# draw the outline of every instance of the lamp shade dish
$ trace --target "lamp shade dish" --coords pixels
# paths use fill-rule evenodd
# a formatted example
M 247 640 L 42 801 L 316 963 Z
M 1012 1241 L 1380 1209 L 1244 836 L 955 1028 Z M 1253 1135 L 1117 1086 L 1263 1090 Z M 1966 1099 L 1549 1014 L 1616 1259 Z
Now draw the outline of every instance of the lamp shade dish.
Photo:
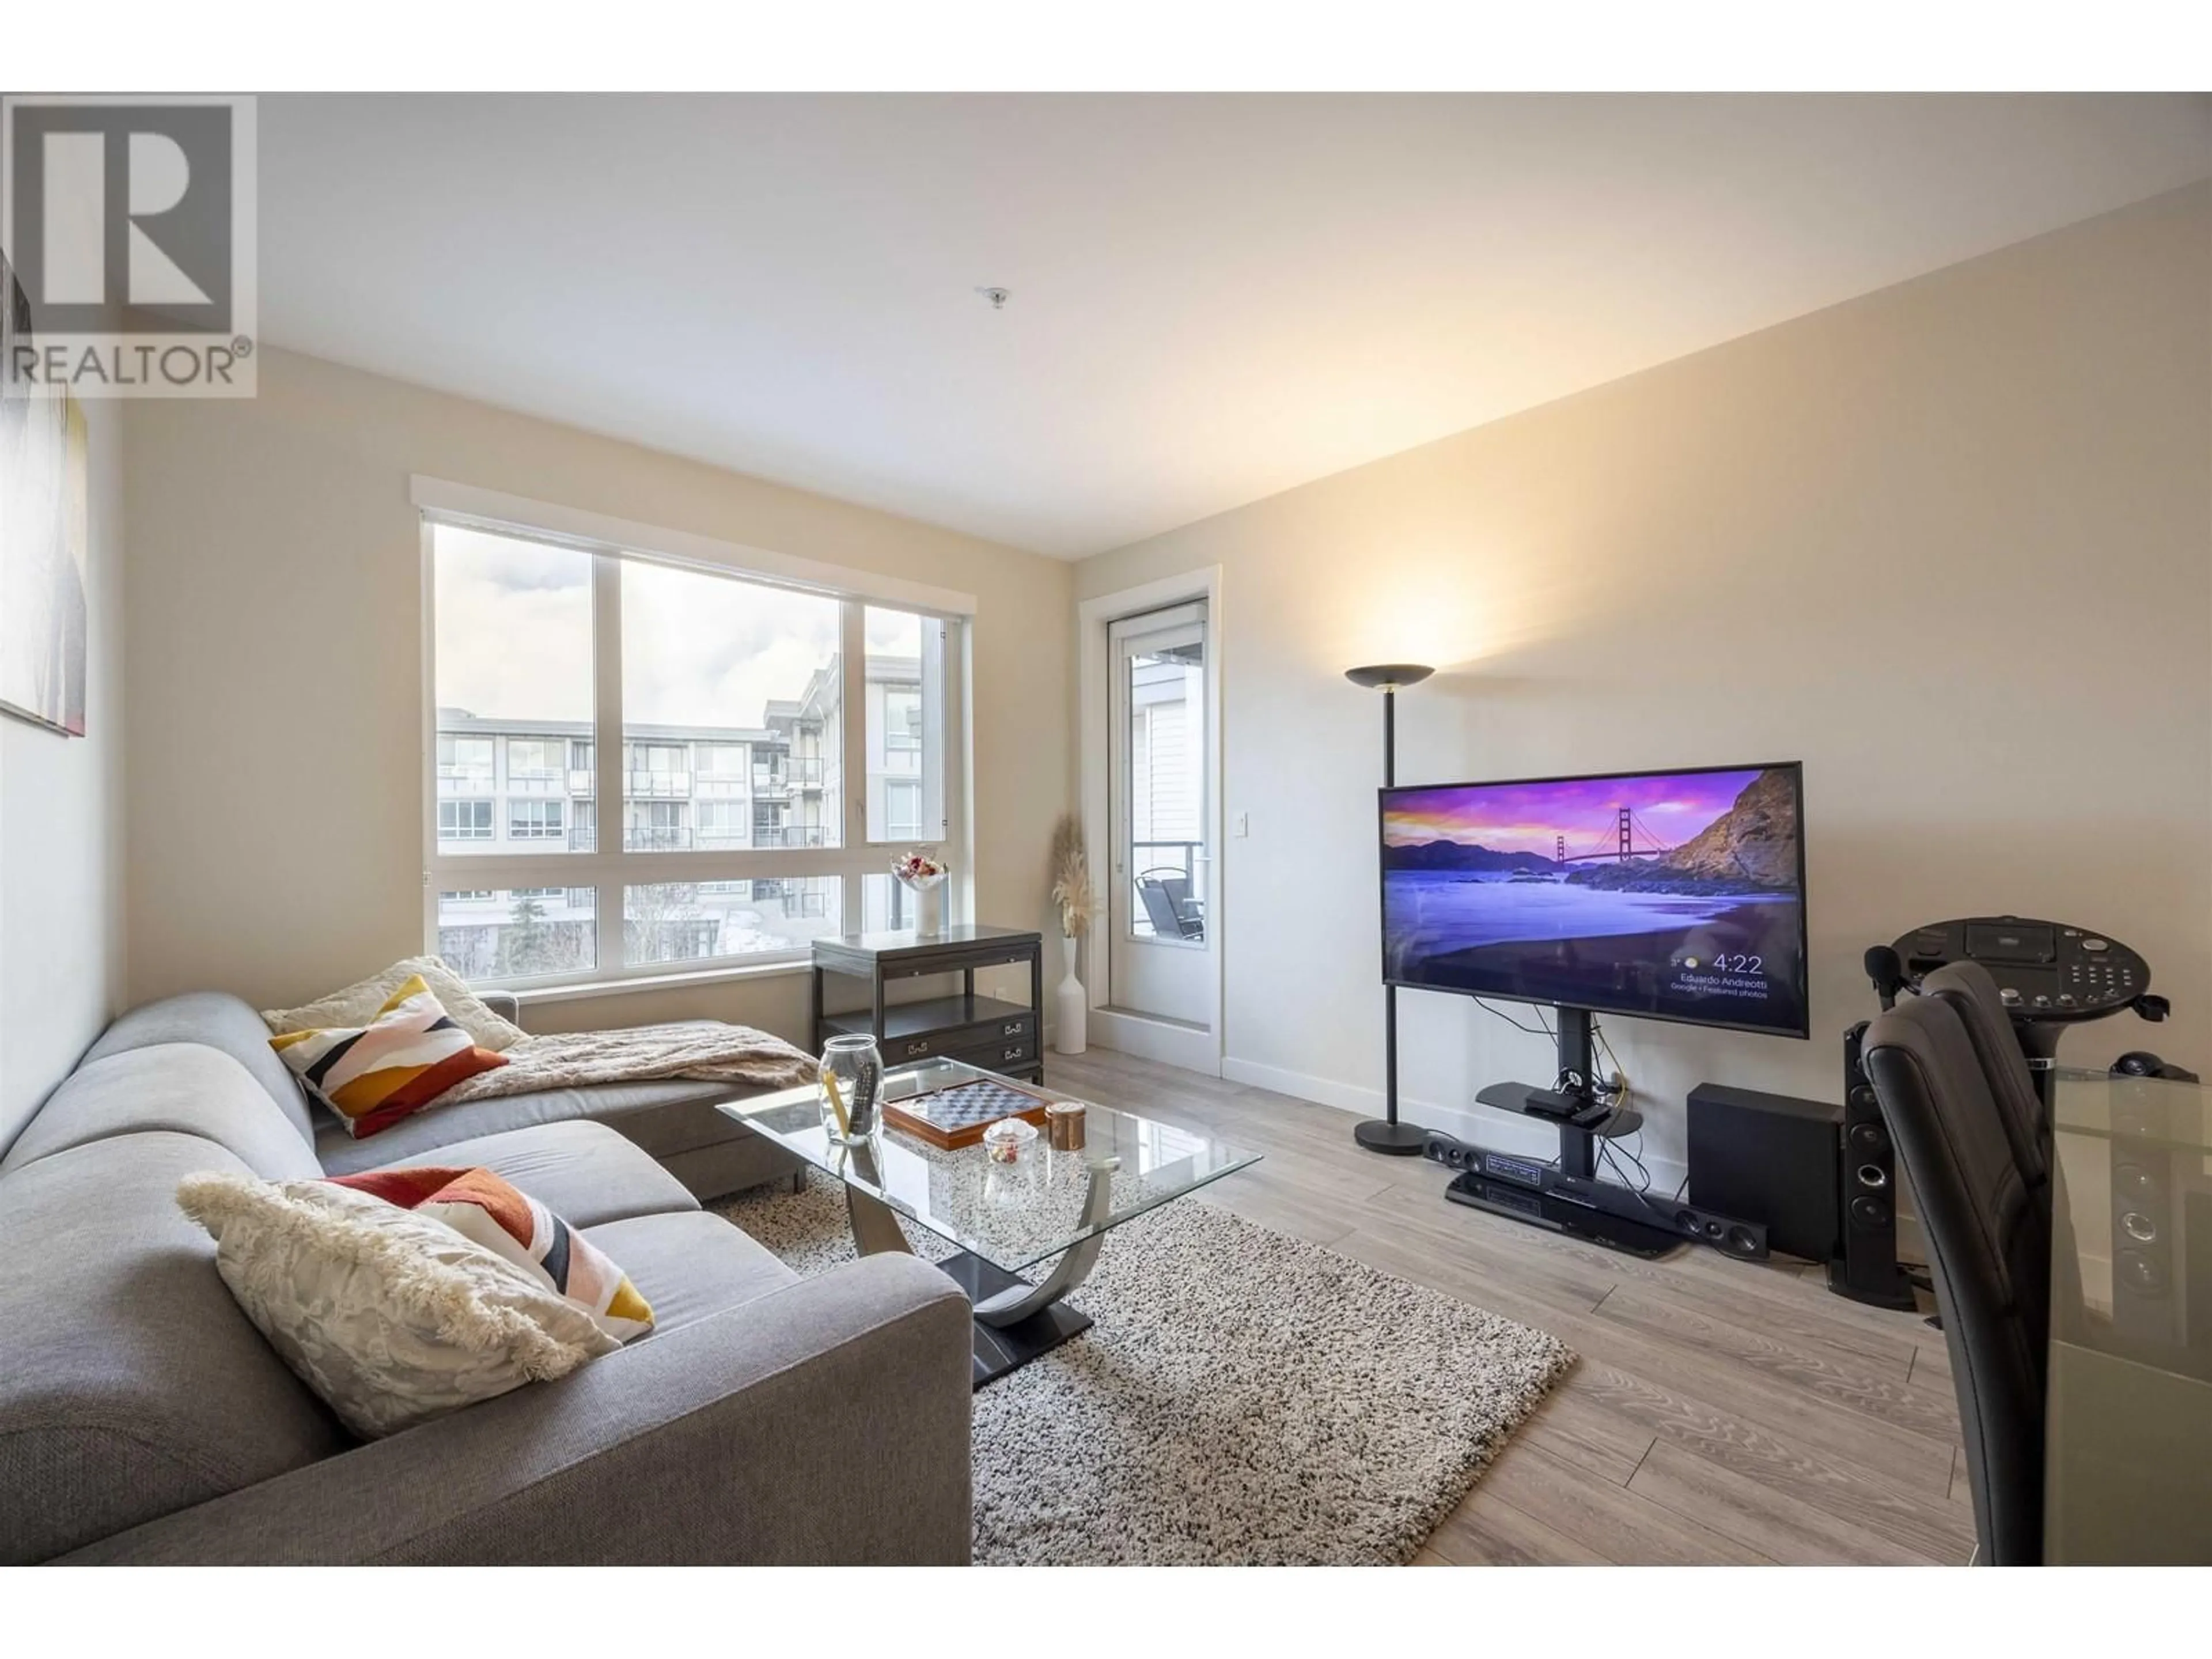
M 1346 678 L 1352 683 L 1365 689 L 1394 690 L 1412 686 L 1431 676 L 1436 670 L 1428 665 L 1411 664 L 1383 664 L 1354 667 L 1346 671 Z

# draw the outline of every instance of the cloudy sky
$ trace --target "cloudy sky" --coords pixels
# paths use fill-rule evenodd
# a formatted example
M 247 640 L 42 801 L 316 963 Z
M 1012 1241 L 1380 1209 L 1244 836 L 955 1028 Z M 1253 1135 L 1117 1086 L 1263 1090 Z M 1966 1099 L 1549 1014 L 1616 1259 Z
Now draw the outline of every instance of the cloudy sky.
M 1617 809 L 1632 806 L 1643 826 L 1668 846 L 1680 846 L 1723 813 L 1759 773 L 1754 769 L 1453 788 L 1401 790 L 1392 795 L 1386 819 L 1385 840 L 1391 845 L 1423 844 L 1439 838 L 1485 846 L 1498 851 L 1536 852 L 1552 858 L 1559 836 L 1565 835 L 1570 854 L 1610 849 L 1617 845 Z
M 635 560 L 623 564 L 623 613 L 625 719 L 639 722 L 759 726 L 770 698 L 797 699 L 814 670 L 829 665 L 837 651 L 837 601 Z M 439 526 L 435 541 L 437 702 L 487 717 L 586 720 L 592 718 L 591 556 L 475 531 Z M 866 615 L 870 652 L 918 654 L 920 619 L 871 607 Z

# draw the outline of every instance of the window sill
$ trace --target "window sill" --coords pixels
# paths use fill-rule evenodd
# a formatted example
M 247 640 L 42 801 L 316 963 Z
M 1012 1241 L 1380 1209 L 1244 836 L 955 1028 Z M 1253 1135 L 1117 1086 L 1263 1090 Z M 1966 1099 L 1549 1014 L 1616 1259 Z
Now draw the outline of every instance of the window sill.
M 622 977 L 598 981 L 525 988 L 489 988 L 513 996 L 521 1007 L 653 991 L 661 991 L 802 975 L 811 971 L 811 960 L 801 959 L 724 967 L 686 972 Z

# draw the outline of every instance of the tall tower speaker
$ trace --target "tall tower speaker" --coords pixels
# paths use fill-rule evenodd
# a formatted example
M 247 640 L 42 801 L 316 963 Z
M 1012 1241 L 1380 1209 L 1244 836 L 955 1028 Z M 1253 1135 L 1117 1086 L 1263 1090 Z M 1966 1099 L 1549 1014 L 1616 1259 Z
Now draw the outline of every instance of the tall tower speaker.
M 1893 1147 L 1874 1089 L 1862 1065 L 1866 1023 L 1860 1023 L 1845 1033 L 1844 1095 L 1839 1200 L 1841 1241 L 1828 1265 L 1828 1286 L 1838 1295 L 1878 1306 L 1911 1311 L 1916 1306 L 1912 1286 L 1897 1261 L 1897 1176 Z

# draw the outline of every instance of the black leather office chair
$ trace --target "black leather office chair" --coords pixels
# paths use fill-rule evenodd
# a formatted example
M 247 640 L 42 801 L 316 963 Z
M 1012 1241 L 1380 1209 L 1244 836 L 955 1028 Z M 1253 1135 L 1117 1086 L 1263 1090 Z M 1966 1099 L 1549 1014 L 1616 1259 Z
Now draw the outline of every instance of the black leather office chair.
M 2050 1122 L 2021 1046 L 1994 977 L 1981 963 L 1967 959 L 1929 972 L 1921 982 L 1923 994 L 1944 1000 L 1959 1014 L 2001 1111 L 2016 1164 L 2031 1188 L 2047 1188 L 2051 1180 Z
M 1939 996 L 1904 1000 L 1870 1024 L 1863 1044 L 1865 1066 L 1920 1209 L 1954 1381 L 1982 1564 L 2033 1565 L 2040 1561 L 2051 1246 L 2049 1198 L 2031 1185 L 2014 1157 L 2005 1112 L 1988 1085 L 1976 1046 L 1954 1005 Z

